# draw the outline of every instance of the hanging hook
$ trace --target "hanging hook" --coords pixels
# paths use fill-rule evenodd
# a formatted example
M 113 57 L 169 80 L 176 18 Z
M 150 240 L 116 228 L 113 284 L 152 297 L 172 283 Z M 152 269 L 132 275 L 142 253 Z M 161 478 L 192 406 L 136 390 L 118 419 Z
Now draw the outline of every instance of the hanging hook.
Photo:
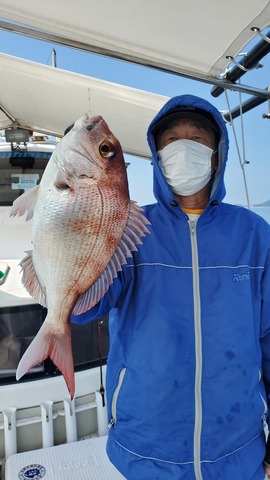
M 270 43 L 270 38 L 269 38 L 261 32 L 261 30 L 257 27 L 252 27 L 251 30 L 256 33 L 263 39 L 268 43 Z
M 257 65 L 253 67 L 248 69 L 249 68 L 246 68 L 234 59 L 232 56 L 228 55 L 227 57 L 226 55 L 226 59 L 230 60 L 233 63 L 239 68 L 245 72 L 247 72 L 260 67 L 260 64 L 257 64 Z M 244 57 L 247 54 L 243 54 Z

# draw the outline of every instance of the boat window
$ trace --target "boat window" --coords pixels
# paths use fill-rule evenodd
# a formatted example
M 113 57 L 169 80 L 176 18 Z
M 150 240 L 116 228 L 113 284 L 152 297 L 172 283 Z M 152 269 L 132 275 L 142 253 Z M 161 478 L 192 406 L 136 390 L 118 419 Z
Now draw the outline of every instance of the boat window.
M 22 305 L 14 307 L 5 307 L 0 309 L 0 384 L 15 383 L 16 381 L 15 376 L 17 367 L 21 357 L 39 330 L 46 317 L 47 310 L 36 303 L 29 305 Z M 84 370 L 106 363 L 109 347 L 108 316 L 106 316 L 101 319 L 82 326 L 72 324 L 72 342 L 75 371 Z M 50 360 L 46 361 L 30 370 L 22 379 L 24 381 L 61 374 Z
M 23 193 L 33 187 L 39 184 L 45 168 L 52 153 L 53 148 L 51 151 L 29 151 L 25 150 L 11 151 L 0 151 L 0 206 L 11 206 L 15 199 Z
M 27 305 L 25 306 L 0 308 L 0 379 L 7 377 L 14 377 L 18 363 L 22 355 L 40 328 L 44 319 L 44 313 L 42 307 L 38 305 Z M 31 374 L 38 372 L 44 372 L 44 365 L 40 365 L 31 370 Z

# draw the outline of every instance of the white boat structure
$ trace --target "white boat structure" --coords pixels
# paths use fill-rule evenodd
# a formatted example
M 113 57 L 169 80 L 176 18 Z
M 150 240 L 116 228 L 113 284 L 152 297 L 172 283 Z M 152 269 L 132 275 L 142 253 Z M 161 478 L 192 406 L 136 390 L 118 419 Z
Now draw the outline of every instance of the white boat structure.
M 33 369 L 23 381 L 16 383 L 15 372 L 20 356 L 38 330 L 45 315 L 44 309 L 28 296 L 21 285 L 18 264 L 27 249 L 31 248 L 31 222 L 25 222 L 24 218 L 9 220 L 10 205 L 16 197 L 39 182 L 47 162 L 55 146 L 46 136 L 62 137 L 66 127 L 85 112 L 102 115 L 121 142 L 124 152 L 149 159 L 150 155 L 146 141 L 146 129 L 155 114 L 167 100 L 166 97 L 24 60 L 0 53 L 1 85 L 0 130 L 6 131 L 7 142 L 0 142 L 0 409 L 0 479 L 15 480 L 13 478 L 103 480 L 124 478 L 106 460 L 105 448 L 107 421 L 105 375 L 108 346 L 107 317 L 88 327 L 74 328 L 73 339 L 76 377 L 76 396 L 73 402 L 69 400 L 64 380 L 48 361 Z M 92 4 L 85 0 L 77 0 L 75 16 L 72 8 L 63 10 L 54 0 L 47 0 L 45 9 L 41 12 L 39 3 L 33 0 L 23 3 L 18 0 L 0 0 L 0 28 L 12 32 L 168 72 L 213 85 L 212 93 L 215 97 L 226 89 L 241 91 L 251 96 L 241 108 L 242 112 L 270 99 L 268 86 L 258 87 L 238 83 L 238 79 L 250 69 L 258 67 L 258 63 L 269 51 L 270 1 L 247 2 L 243 0 L 228 0 L 222 3 L 206 0 L 202 9 L 200 0 L 162 2 L 157 0 L 131 2 L 115 0 L 112 7 L 108 0 L 101 0 Z M 242 58 L 238 54 L 252 41 L 251 50 Z M 240 112 L 236 109 L 230 115 L 237 116 Z M 39 138 L 32 133 L 39 132 Z

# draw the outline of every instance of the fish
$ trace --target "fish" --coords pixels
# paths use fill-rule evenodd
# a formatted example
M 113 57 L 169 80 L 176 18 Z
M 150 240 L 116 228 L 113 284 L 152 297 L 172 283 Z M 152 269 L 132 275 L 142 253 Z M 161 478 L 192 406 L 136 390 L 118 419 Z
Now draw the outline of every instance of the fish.
M 101 116 L 90 117 L 85 113 L 57 145 L 45 169 L 39 185 L 24 193 L 14 201 L 9 215 L 26 215 L 26 220 L 32 219 L 32 250 L 28 251 L 20 263 L 22 270 L 22 283 L 28 292 L 38 303 L 47 308 L 47 316 L 39 331 L 23 355 L 17 368 L 16 376 L 17 381 L 32 368 L 49 357 L 63 375 L 72 400 L 75 394 L 75 381 L 72 349 L 70 316 L 80 314 L 94 307 L 105 294 L 132 254 L 142 242 L 142 238 L 149 233 L 148 227 L 150 223 L 143 214 L 143 209 L 134 201 L 130 200 L 126 167 L 121 146 Z

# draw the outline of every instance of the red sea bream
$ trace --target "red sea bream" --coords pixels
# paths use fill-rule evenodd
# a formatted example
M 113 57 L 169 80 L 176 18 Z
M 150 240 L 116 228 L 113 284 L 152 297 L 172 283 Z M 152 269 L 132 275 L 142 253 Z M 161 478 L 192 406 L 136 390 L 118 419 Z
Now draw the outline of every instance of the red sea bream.
M 74 368 L 71 342 L 70 313 L 79 314 L 93 307 L 104 295 L 122 267 L 148 230 L 146 226 L 148 222 L 137 204 L 129 199 L 128 185 L 125 164 L 120 144 L 111 132 L 102 117 L 98 116 L 90 118 L 86 115 L 77 121 L 72 129 L 58 144 L 45 170 L 40 184 L 22 195 L 14 202 L 11 212 L 11 216 L 27 214 L 27 221 L 33 216 L 32 237 L 33 248 L 21 262 L 23 272 L 22 281 L 29 294 L 49 310 L 45 322 L 23 356 L 17 368 L 17 379 L 21 378 L 29 369 L 50 357 L 62 373 L 73 399 L 75 391 Z

